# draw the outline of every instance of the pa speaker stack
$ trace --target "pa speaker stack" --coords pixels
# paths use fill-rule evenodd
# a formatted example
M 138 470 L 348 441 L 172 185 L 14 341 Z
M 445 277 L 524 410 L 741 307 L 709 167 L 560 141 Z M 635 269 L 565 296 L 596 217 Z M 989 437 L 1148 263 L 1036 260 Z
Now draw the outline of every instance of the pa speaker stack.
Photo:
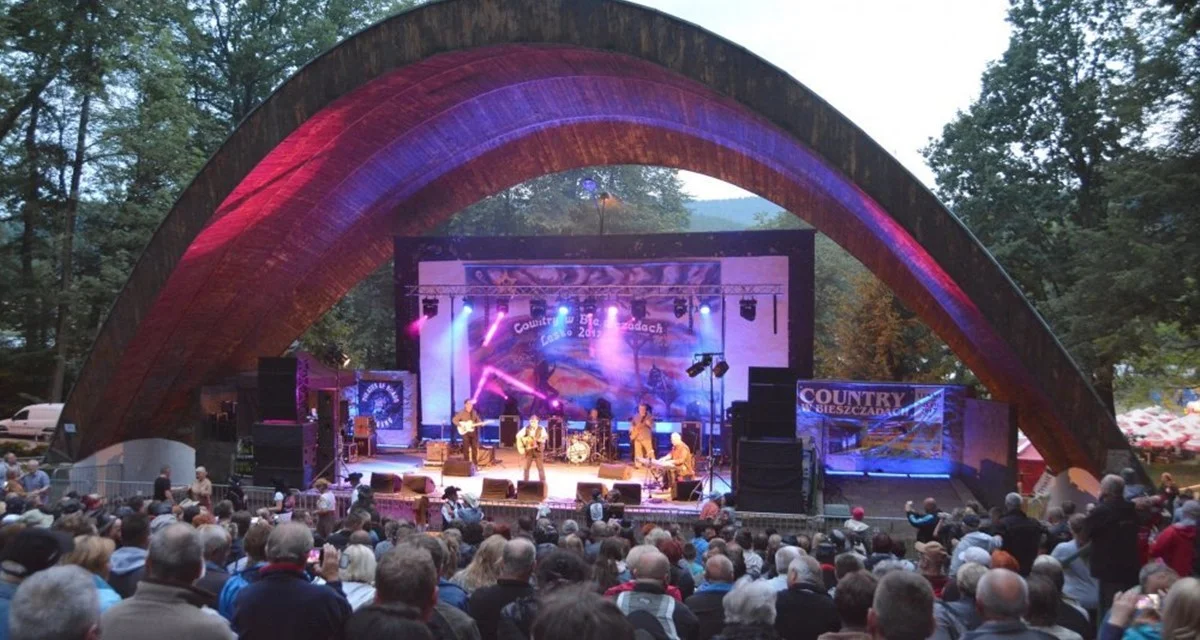
M 813 469 L 815 457 L 812 449 L 806 449 L 802 443 L 793 439 L 753 439 L 743 438 L 738 445 L 738 462 L 735 480 L 738 510 L 778 513 L 807 513 L 813 489 Z
M 744 433 L 736 434 L 741 437 L 758 438 L 795 438 L 796 394 L 797 377 L 789 368 L 761 367 L 749 367 L 748 375 L 749 381 L 747 400 L 748 414 Z
M 252 433 L 254 444 L 255 466 L 252 479 L 256 486 L 272 486 L 275 479 L 284 480 L 290 487 L 307 488 L 315 478 L 318 436 L 316 423 L 294 423 L 258 423 L 253 426 Z

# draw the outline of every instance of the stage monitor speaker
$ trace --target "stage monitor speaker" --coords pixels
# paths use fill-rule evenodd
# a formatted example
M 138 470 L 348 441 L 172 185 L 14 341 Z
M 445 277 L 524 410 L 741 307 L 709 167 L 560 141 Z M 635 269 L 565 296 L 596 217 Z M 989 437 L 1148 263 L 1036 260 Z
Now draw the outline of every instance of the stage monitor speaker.
M 758 511 L 778 513 L 806 513 L 814 487 L 814 450 L 804 448 L 803 443 L 788 439 L 742 439 L 738 446 L 738 462 L 734 482 L 737 498 L 737 509 L 744 511 Z
M 613 490 L 619 491 L 621 499 L 620 504 L 635 506 L 640 505 L 642 500 L 641 496 L 642 484 L 634 482 L 619 482 L 613 484 Z
M 496 460 L 496 447 L 480 445 L 477 454 L 479 467 L 485 467 L 493 465 Z
M 546 499 L 546 486 L 544 482 L 538 481 L 528 481 L 522 480 L 517 482 L 517 500 L 523 502 L 540 502 Z
M 499 428 L 500 434 L 500 445 L 508 447 L 515 446 L 516 436 L 520 428 L 520 419 L 518 415 L 504 415 L 500 417 L 500 424 Z
M 578 482 L 576 498 L 579 502 L 586 504 L 592 502 L 592 493 L 598 490 L 603 498 L 607 493 L 604 483 L 596 482 Z
M 484 500 L 504 500 L 509 499 L 515 494 L 515 490 L 512 481 L 506 479 L 492 478 L 484 478 L 480 497 Z
M 475 475 L 475 465 L 468 460 L 451 459 L 445 461 L 443 468 L 443 474 L 447 476 L 464 477 L 471 477 Z
M 253 480 L 255 486 L 273 486 L 273 478 L 283 479 L 290 487 L 304 490 L 310 486 L 316 472 L 318 429 L 316 422 L 300 423 L 255 423 L 252 428 L 255 454 Z
M 258 392 L 261 417 L 265 421 L 279 420 L 290 421 L 297 421 L 297 400 L 296 396 L 297 376 L 297 360 L 293 358 L 259 358 L 258 369 Z
M 602 463 L 599 468 L 598 475 L 602 479 L 628 480 L 632 478 L 633 470 L 629 465 L 618 463 Z
M 673 500 L 680 501 L 690 502 L 699 500 L 701 495 L 701 488 L 703 484 L 701 480 L 686 480 L 684 481 L 676 481 L 674 489 Z
M 378 493 L 395 493 L 397 485 L 401 484 L 401 479 L 393 474 L 382 472 L 371 472 L 370 485 L 373 492 Z
M 397 482 L 396 491 L 403 493 L 413 493 L 421 495 L 428 495 L 434 493 L 435 489 L 435 484 L 431 478 L 425 475 L 411 474 L 404 474 L 401 478 L 397 478 Z

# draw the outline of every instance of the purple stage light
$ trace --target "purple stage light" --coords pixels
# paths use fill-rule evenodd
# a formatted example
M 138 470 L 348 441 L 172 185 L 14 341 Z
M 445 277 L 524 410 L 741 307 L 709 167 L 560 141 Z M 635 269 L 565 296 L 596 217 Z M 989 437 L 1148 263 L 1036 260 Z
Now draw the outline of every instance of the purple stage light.
M 700 309 L 700 313 L 703 314 L 708 314 L 711 312 L 711 308 L 709 304 L 706 303 L 701 305 Z
M 611 318 L 615 318 L 619 311 L 618 307 L 615 305 L 610 305 L 607 309 L 607 315 Z
M 551 406 L 554 408 L 557 408 L 561 406 L 561 402 L 556 399 L 551 402 Z
M 567 315 L 569 312 L 569 307 L 564 304 L 560 304 L 557 309 L 558 315 L 563 316 Z
M 483 346 L 488 346 L 493 338 L 501 321 L 502 321 L 506 314 L 502 311 L 497 313 L 496 319 L 493 321 L 486 334 L 483 342 Z

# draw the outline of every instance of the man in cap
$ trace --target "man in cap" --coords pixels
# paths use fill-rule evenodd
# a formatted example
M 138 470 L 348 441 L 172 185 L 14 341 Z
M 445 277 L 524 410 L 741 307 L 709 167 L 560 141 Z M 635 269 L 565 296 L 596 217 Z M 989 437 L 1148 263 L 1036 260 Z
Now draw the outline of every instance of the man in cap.
M 26 579 L 36 573 L 47 569 L 58 564 L 62 557 L 71 552 L 74 547 L 72 538 L 64 533 L 36 527 L 27 527 L 13 538 L 4 548 L 0 556 L 0 640 L 7 640 L 9 636 L 9 613 L 13 598 L 20 584 Z

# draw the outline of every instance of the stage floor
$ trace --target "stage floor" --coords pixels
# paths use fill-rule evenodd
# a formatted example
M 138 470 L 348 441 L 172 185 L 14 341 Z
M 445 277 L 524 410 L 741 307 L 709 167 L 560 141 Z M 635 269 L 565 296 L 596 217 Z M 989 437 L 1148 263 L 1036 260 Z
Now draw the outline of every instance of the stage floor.
M 398 474 L 415 473 L 429 476 L 437 485 L 437 497 L 445 486 L 455 486 L 466 492 L 480 495 L 484 478 L 506 479 L 515 483 L 523 478 L 521 458 L 514 449 L 496 448 L 497 463 L 477 470 L 474 477 L 443 476 L 439 466 L 424 466 L 424 457 L 416 452 L 400 453 L 379 453 L 376 457 L 363 458 L 345 466 L 347 472 L 357 471 L 364 474 L 363 484 L 369 484 L 371 472 Z M 604 479 L 598 478 L 598 464 L 575 464 L 547 461 L 545 465 L 548 500 L 556 502 L 574 501 L 577 482 L 602 482 L 610 490 L 614 482 L 643 482 L 645 472 L 637 469 L 629 481 Z M 699 507 L 699 502 L 679 502 L 666 499 L 666 495 L 656 491 L 649 494 L 643 492 L 643 504 L 665 504 L 674 508 Z M 729 468 L 718 469 L 719 477 L 715 479 L 715 491 L 729 492 Z M 530 479 L 538 480 L 536 466 L 530 466 Z M 705 493 L 714 491 L 705 478 Z

